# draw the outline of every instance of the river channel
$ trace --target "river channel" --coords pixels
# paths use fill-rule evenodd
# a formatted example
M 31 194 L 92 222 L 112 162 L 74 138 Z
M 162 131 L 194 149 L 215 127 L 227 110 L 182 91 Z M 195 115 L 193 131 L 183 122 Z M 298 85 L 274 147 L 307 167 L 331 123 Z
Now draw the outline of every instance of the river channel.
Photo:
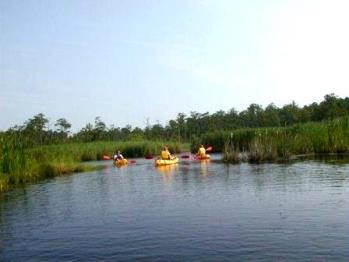
M 155 168 L 153 160 L 136 159 L 136 163 L 119 169 L 108 162 L 101 162 L 103 169 L 97 171 L 58 177 L 6 193 L 0 198 L 0 261 L 213 261 L 349 261 L 349 164 L 311 160 L 301 161 L 285 164 L 251 164 L 227 165 L 214 160 L 206 163 L 183 158 L 178 165 Z

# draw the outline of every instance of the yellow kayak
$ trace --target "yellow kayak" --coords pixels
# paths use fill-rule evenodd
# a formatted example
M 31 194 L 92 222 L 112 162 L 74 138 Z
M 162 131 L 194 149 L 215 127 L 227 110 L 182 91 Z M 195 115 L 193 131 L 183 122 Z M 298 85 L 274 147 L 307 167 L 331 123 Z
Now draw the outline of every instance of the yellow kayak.
M 179 160 L 178 157 L 174 157 L 174 158 L 170 160 L 166 160 L 160 159 L 155 160 L 155 165 L 158 166 L 170 165 L 178 163 Z
M 115 165 L 120 166 L 127 165 L 128 164 L 128 160 L 124 158 L 125 159 L 115 160 L 114 163 Z

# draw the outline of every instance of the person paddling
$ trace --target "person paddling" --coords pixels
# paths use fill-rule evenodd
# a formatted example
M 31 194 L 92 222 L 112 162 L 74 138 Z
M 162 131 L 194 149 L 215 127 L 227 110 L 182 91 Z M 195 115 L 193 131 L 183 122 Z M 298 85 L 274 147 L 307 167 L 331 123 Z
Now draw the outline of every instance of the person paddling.
M 173 159 L 173 157 L 169 151 L 167 146 L 165 146 L 161 152 L 161 159 L 165 160 L 169 160 Z
M 205 157 L 206 155 L 206 150 L 203 145 L 200 145 L 199 149 L 197 153 L 197 156 L 200 157 Z
M 121 153 L 119 149 L 115 155 L 114 153 L 113 159 L 116 160 L 120 160 L 124 159 L 123 155 Z

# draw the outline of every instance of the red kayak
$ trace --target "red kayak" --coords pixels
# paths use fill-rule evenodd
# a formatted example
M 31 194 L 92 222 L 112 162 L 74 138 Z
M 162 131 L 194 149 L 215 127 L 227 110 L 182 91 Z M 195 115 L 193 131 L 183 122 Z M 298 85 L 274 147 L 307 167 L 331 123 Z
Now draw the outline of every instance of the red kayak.
M 206 160 L 210 159 L 210 155 L 207 154 L 203 156 L 196 156 L 196 159 L 199 160 Z
M 103 155 L 102 158 L 102 160 L 111 160 L 111 157 L 106 155 Z

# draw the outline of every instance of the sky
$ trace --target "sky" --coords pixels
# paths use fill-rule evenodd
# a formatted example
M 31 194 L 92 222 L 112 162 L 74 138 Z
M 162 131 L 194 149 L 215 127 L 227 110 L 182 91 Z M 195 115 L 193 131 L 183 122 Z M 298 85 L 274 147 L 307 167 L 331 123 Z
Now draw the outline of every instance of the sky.
M 280 107 L 295 101 L 299 106 L 322 101 L 326 94 L 334 93 L 340 97 L 349 96 L 349 1 L 345 0 L 235 0 L 164 0 L 83 0 L 79 1 L 63 0 L 36 1 L 32 0 L 0 0 L 0 131 L 21 123 L 39 113 L 44 113 L 53 125 L 57 119 L 64 117 L 72 124 L 72 130 L 76 132 L 98 116 L 107 124 L 122 127 L 127 125 L 143 127 L 147 124 L 165 124 L 179 113 L 229 111 L 232 107 L 241 112 L 254 102 L 264 107 L 271 103 Z

